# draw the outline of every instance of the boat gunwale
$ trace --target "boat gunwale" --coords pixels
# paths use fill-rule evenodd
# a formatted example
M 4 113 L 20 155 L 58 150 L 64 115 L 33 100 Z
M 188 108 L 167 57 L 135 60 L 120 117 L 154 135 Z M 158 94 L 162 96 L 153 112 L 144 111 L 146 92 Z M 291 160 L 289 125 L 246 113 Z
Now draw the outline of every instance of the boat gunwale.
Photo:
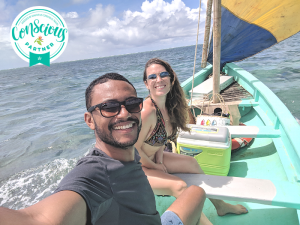
M 265 124 L 267 126 L 272 126 L 281 132 L 281 141 L 274 141 L 277 150 L 281 160 L 284 165 L 284 169 L 290 182 L 300 182 L 300 147 L 297 143 L 297 133 L 299 136 L 300 130 L 300 126 L 288 109 L 276 95 L 264 84 L 250 73 L 234 64 L 235 63 L 227 63 L 223 70 L 226 73 L 234 77 L 234 79 L 250 93 L 254 96 L 254 103 L 259 105 L 252 108 L 256 108 L 257 113 Z M 194 87 L 204 81 L 207 76 L 211 73 L 213 67 L 209 65 L 194 75 Z M 192 88 L 192 83 L 193 77 L 190 77 L 181 84 L 185 94 L 189 97 L 189 92 Z
M 282 161 L 285 166 L 284 168 L 290 182 L 300 182 L 300 147 L 297 143 L 298 138 L 297 136 L 300 132 L 300 126 L 297 122 L 294 117 L 288 109 L 276 95 L 264 84 L 250 73 L 234 64 L 235 63 L 227 63 L 224 69 L 228 73 L 232 73 L 230 70 L 234 71 L 236 73 L 230 75 L 236 75 L 236 81 L 241 85 L 249 92 L 254 95 L 255 102 L 259 103 L 258 107 L 264 111 L 265 115 L 258 111 L 258 115 L 267 116 L 270 120 L 263 119 L 264 123 L 268 126 L 272 126 L 276 129 L 279 129 L 281 132 L 281 140 L 284 148 L 279 141 L 273 142 L 276 146 L 277 151 L 285 151 L 284 153 L 280 152 L 278 153 Z M 291 162 L 287 165 L 283 162 Z M 284 157 L 288 157 L 288 160 L 283 158 Z M 272 118 L 271 112 L 274 114 Z

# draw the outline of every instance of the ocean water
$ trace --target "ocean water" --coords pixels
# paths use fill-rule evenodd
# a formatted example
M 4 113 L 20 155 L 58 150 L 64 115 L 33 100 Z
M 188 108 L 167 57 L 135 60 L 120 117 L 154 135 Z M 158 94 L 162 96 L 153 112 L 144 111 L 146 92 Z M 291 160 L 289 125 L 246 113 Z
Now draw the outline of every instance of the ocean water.
M 64 175 L 73 168 L 77 161 L 92 148 L 95 142 L 93 132 L 88 128 L 83 119 L 83 115 L 85 111 L 85 102 L 84 95 L 85 89 L 93 79 L 108 72 L 117 72 L 125 76 L 134 84 L 140 97 L 146 97 L 148 93 L 142 81 L 143 68 L 147 60 L 153 57 L 159 57 L 169 62 L 178 75 L 181 83 L 193 74 L 194 46 L 187 46 L 178 48 L 85 60 L 51 64 L 51 67 L 37 66 L 0 71 L 0 206 L 17 209 L 31 205 L 50 195 Z M 300 118 L 300 100 L 299 96 L 300 78 L 300 54 L 298 45 L 300 33 L 289 39 L 253 57 L 237 63 L 241 67 L 247 70 L 266 84 L 284 103 L 295 117 Z M 201 49 L 199 45 L 196 71 L 200 70 Z

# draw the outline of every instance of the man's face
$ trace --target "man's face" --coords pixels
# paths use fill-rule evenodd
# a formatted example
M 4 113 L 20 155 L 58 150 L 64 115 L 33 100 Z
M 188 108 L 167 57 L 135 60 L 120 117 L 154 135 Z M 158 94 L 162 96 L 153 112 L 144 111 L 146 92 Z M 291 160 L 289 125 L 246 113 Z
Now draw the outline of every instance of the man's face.
M 98 107 L 92 112 L 92 116 L 95 124 L 96 136 L 105 143 L 113 146 L 119 148 L 127 149 L 135 144 L 138 138 L 139 133 L 141 126 L 141 113 L 129 113 L 124 106 L 122 106 L 119 114 L 115 116 L 110 118 L 106 118 L 102 116 Z M 110 80 L 102 84 L 99 84 L 95 86 L 91 95 L 92 100 L 91 105 L 95 105 L 106 102 L 113 101 L 117 101 L 122 102 L 133 97 L 136 97 L 136 93 L 134 89 L 131 85 L 124 81 L 114 80 Z

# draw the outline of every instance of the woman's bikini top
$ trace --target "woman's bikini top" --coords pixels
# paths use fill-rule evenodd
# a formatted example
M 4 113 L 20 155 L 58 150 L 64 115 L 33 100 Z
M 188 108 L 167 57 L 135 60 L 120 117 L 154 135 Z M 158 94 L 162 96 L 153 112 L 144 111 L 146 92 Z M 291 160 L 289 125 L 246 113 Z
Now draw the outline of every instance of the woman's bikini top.
M 167 138 L 167 133 L 165 128 L 165 124 L 162 113 L 155 103 L 153 99 L 150 97 L 156 109 L 156 114 L 157 120 L 156 125 L 151 134 L 144 142 L 152 146 L 162 146 L 167 144 L 170 140 L 172 141 L 176 139 L 176 135 L 174 135 L 174 134 L 168 137 Z

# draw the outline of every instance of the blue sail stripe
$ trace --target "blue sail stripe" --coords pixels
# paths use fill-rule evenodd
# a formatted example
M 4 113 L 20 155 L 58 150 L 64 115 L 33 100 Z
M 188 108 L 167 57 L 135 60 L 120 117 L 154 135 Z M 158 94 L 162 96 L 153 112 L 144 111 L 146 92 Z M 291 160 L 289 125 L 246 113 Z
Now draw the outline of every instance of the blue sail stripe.
M 250 24 L 242 20 L 234 15 L 229 11 L 226 8 L 222 7 L 222 12 L 221 35 L 221 62 L 220 60 L 221 70 L 225 65 L 226 63 L 239 61 L 255 54 L 277 43 L 276 38 L 268 31 L 256 25 Z M 208 57 L 208 62 L 212 64 L 213 62 L 213 41 L 211 41 L 210 46 Z

